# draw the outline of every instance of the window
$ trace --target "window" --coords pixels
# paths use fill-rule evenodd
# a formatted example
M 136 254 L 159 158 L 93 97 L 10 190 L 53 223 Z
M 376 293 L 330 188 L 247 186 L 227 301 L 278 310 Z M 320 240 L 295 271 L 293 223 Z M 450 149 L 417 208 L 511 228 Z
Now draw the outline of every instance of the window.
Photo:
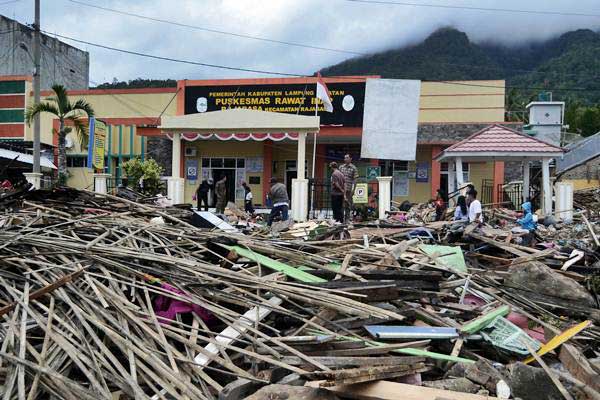
M 237 168 L 245 168 L 245 159 L 243 158 L 238 158 L 237 161 Z
M 463 177 L 463 182 L 469 182 L 470 178 L 469 169 L 469 163 L 464 162 L 462 163 Z M 449 164 L 446 162 L 442 162 L 440 166 L 441 172 L 443 174 L 447 174 L 449 171 L 448 172 Z
M 224 167 L 227 168 L 236 168 L 236 159 L 232 158 L 225 158 L 224 161 Z
M 223 166 L 223 159 L 221 158 L 211 158 L 211 168 L 222 168 Z
M 210 166 L 210 158 L 202 158 L 202 167 L 205 168 L 209 168 Z
M 393 181 L 392 196 L 409 196 L 408 162 L 407 161 L 393 161 Z
M 87 165 L 87 156 L 81 155 L 67 155 L 67 167 L 70 168 L 85 168 Z

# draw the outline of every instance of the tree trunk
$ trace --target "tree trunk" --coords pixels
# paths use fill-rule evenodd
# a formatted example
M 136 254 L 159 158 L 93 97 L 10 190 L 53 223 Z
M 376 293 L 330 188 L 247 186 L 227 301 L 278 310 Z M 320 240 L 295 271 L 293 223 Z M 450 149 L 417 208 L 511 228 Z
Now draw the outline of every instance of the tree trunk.
M 58 167 L 59 181 L 63 181 L 60 183 L 66 183 L 67 175 L 67 169 L 66 146 L 66 135 L 64 121 L 61 120 L 58 135 Z

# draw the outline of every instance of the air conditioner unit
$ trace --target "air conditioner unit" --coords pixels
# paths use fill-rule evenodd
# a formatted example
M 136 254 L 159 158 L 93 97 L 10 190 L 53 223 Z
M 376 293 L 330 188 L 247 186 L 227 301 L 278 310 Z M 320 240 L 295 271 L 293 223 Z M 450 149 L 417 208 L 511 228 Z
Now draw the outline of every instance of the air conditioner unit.
M 188 157 L 196 157 L 197 152 L 195 151 L 198 150 L 194 147 L 185 147 L 185 156 Z

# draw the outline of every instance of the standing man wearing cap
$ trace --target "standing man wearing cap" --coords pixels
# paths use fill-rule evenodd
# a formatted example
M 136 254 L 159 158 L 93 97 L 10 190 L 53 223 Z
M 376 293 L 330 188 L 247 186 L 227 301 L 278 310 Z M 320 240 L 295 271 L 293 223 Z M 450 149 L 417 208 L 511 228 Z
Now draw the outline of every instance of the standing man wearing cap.
M 344 159 L 344 164 L 339 167 L 340 172 L 344 175 L 345 181 L 345 194 L 344 205 L 345 223 L 352 223 L 353 203 L 353 196 L 358 178 L 359 176 L 357 168 L 352 162 L 352 158 L 349 154 L 345 154 Z
M 289 199 L 286 186 L 282 183 L 279 183 L 275 177 L 272 177 L 270 180 L 271 187 L 269 193 L 269 198 L 273 204 L 272 207 L 271 212 L 268 218 L 268 226 L 272 225 L 274 219 L 279 215 L 281 215 L 281 221 L 288 221 Z
M 331 205 L 333 213 L 333 217 L 336 222 L 344 223 L 344 213 L 343 209 L 345 194 L 345 179 L 344 174 L 340 171 L 336 162 L 331 162 L 329 165 L 332 170 L 331 181 Z

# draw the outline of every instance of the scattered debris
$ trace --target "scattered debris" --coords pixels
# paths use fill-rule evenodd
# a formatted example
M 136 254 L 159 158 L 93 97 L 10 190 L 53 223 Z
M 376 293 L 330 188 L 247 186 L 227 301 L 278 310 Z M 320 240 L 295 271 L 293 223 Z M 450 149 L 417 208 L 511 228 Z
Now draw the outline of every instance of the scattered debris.
M 600 314 L 598 303 L 600 256 L 594 238 L 599 222 L 597 213 L 575 213 L 572 224 L 556 223 L 537 232 L 537 242 L 525 247 L 513 231 L 515 213 L 501 209 L 486 210 L 488 224 L 457 230 L 452 221 L 429 222 L 433 208 L 417 204 L 385 221 L 356 223 L 351 227 L 324 221 L 282 225 L 274 232 L 231 204 L 222 218 L 184 206 L 164 207 L 130 195 L 126 198 L 61 188 L 50 191 L 11 190 L 0 195 L 0 388 L 5 398 L 154 399 L 166 398 L 207 399 L 396 399 L 452 399 L 456 400 L 599 398 Z

